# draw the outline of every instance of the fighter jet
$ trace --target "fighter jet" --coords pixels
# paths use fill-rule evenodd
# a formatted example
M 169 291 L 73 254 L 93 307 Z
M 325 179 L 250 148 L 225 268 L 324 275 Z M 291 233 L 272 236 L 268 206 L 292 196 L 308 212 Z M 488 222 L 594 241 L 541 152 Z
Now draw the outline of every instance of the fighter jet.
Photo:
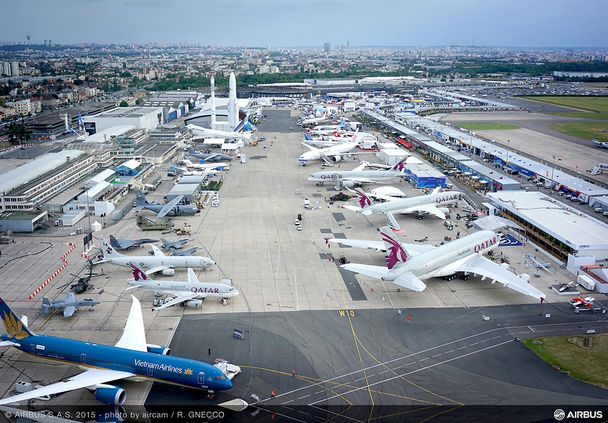
M 483 280 L 488 278 L 518 292 L 543 301 L 546 295 L 529 283 L 529 276 L 525 274 L 517 275 L 508 270 L 508 266 L 495 263 L 482 255 L 499 247 L 499 236 L 491 230 L 483 230 L 436 247 L 429 245 L 405 244 L 396 239 L 388 227 L 382 227 L 380 231 L 382 241 L 331 239 L 326 241 L 349 246 L 387 252 L 386 267 L 351 263 L 340 266 L 344 269 L 397 285 L 418 292 L 425 290 L 426 286 L 423 280 L 435 277 L 442 277 L 448 280 L 454 279 L 457 274 L 462 274 L 465 280 L 471 275 L 479 275 Z
M 151 243 L 159 242 L 159 240 L 150 239 L 146 238 L 132 239 L 128 239 L 124 238 L 120 239 L 115 238 L 113 235 L 110 235 L 110 242 L 113 247 L 117 250 L 130 250 L 134 248 L 143 246 L 144 244 Z
M 196 207 L 187 205 L 179 205 L 183 198 L 181 195 L 176 197 L 168 203 L 164 205 L 149 202 L 141 191 L 137 192 L 136 207 L 150 210 L 157 213 L 157 217 L 161 218 L 167 216 L 173 216 L 194 215 L 200 213 L 200 209 Z
M 46 315 L 50 315 L 55 310 L 63 310 L 63 315 L 66 319 L 72 317 L 79 308 L 87 307 L 91 308 L 100 303 L 91 299 L 76 300 L 74 292 L 69 292 L 66 296 L 64 300 L 51 301 L 46 297 L 43 298 L 41 308 L 41 314 Z
M 181 239 L 174 241 L 169 241 L 161 237 L 162 247 L 165 251 L 172 251 L 172 252 L 176 250 L 182 249 L 184 245 L 191 241 L 189 240 L 191 239 Z

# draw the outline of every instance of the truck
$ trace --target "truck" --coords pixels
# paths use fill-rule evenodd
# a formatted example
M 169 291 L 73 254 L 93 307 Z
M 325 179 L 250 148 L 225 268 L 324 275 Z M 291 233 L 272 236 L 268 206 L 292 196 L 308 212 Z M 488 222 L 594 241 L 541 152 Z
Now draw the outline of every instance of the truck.
M 161 231 L 170 230 L 173 228 L 173 224 L 170 220 L 166 219 L 161 219 L 153 220 L 144 216 L 140 214 L 137 217 L 137 223 L 138 227 L 144 231 L 148 231 L 159 230 Z

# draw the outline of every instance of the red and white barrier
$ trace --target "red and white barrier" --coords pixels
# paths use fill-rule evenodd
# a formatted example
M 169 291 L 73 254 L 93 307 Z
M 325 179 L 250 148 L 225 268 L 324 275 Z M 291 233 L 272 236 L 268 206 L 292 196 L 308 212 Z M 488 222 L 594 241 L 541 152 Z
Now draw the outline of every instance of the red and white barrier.
M 69 254 L 70 254 L 76 249 L 76 245 L 72 243 L 68 243 L 69 249 L 65 254 L 61 256 L 62 265 L 56 270 L 39 286 L 32 292 L 28 298 L 28 300 L 31 300 L 43 289 L 64 270 L 67 268 L 68 264 L 67 258 Z

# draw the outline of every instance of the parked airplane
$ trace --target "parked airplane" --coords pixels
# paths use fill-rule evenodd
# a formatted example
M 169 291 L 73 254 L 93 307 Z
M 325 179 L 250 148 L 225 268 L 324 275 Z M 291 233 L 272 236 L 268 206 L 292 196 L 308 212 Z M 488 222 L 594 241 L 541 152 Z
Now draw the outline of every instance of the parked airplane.
M 365 215 L 380 214 L 384 214 L 389 220 L 393 230 L 399 230 L 400 227 L 393 215 L 393 213 L 407 214 L 412 213 L 427 213 L 438 217 L 441 219 L 446 219 L 446 215 L 449 214 L 449 209 L 445 207 L 438 207 L 459 202 L 462 197 L 462 193 L 455 191 L 448 191 L 442 192 L 437 188 L 431 194 L 409 198 L 378 197 L 387 201 L 375 204 L 368 194 L 357 188 L 355 191 L 359 197 L 359 207 L 348 205 L 344 205 L 343 207 Z
M 356 142 L 346 142 L 329 147 L 318 149 L 312 146 L 302 142 L 301 144 L 308 148 L 310 150 L 300 155 L 298 159 L 300 163 L 305 166 L 311 161 L 323 160 L 326 164 L 331 165 L 341 160 L 346 155 L 350 155 L 352 150 L 357 147 L 358 143 Z
M 205 298 L 210 297 L 220 298 L 222 300 L 227 300 L 240 294 L 230 283 L 220 282 L 200 282 L 192 268 L 188 268 L 188 282 L 180 281 L 157 281 L 153 280 L 136 265 L 131 264 L 134 279 L 128 282 L 131 287 L 126 289 L 141 288 L 154 291 L 155 295 L 170 295 L 174 298 L 152 309 L 159 310 L 179 304 L 195 308 L 201 307 Z
M 89 307 L 91 308 L 100 303 L 100 302 L 89 299 L 77 300 L 73 292 L 69 292 L 63 300 L 50 301 L 47 297 L 43 297 L 41 308 L 41 314 L 46 315 L 50 315 L 53 310 L 62 310 L 64 318 L 69 318 L 73 316 L 76 311 L 80 308 Z
M 405 178 L 404 170 L 406 163 L 412 158 L 408 157 L 400 161 L 386 170 L 364 170 L 368 163 L 364 162 L 352 170 L 342 171 L 323 171 L 317 172 L 311 175 L 307 180 L 319 183 L 330 182 L 336 183 L 337 189 L 343 186 L 348 188 L 352 188 L 356 185 L 360 185 L 368 183 L 374 183 L 383 182 L 398 177 Z
M 169 356 L 170 348 L 162 346 L 147 344 L 141 307 L 137 299 L 132 296 L 132 304 L 122 337 L 114 346 L 109 346 L 63 338 L 36 334 L 29 330 L 25 321 L 19 318 L 0 297 L 0 315 L 7 333 L 0 336 L 0 347 L 11 346 L 34 356 L 84 368 L 84 372 L 70 377 L 65 380 L 0 400 L 0 405 L 8 404 L 71 391 L 84 388 L 91 390 L 99 401 L 113 405 L 122 405 L 126 398 L 126 391 L 121 387 L 108 384 L 119 380 L 149 380 L 207 391 L 222 391 L 231 389 L 233 385 L 223 372 L 209 364 L 195 360 Z
M 189 169 L 198 169 L 203 171 L 224 170 L 229 169 L 230 164 L 225 162 L 207 163 L 194 163 L 188 159 L 184 159 L 180 161 Z
M 246 140 L 250 140 L 252 136 L 252 132 L 225 131 L 206 128 L 197 125 L 189 124 L 185 126 L 192 131 L 193 135 L 201 137 L 216 138 L 220 138 L 233 139 L 233 138 Z
M 145 244 L 159 242 L 159 240 L 150 239 L 146 238 L 132 239 L 124 239 L 126 238 L 118 239 L 111 235 L 110 235 L 110 242 L 113 247 L 117 250 L 129 250 L 134 248 L 143 246 Z
M 168 203 L 164 205 L 149 202 L 141 191 L 137 191 L 136 207 L 150 210 L 157 213 L 157 217 L 161 218 L 165 216 L 173 216 L 194 215 L 200 213 L 200 209 L 194 206 L 178 204 L 184 199 L 181 195 L 176 197 Z
M 182 249 L 184 245 L 191 241 L 189 240 L 191 239 L 181 239 L 174 241 L 169 241 L 165 239 L 161 238 L 162 246 L 163 249 L 167 251 L 174 251 L 180 249 Z
M 186 151 L 188 155 L 189 155 L 198 159 L 205 163 L 209 163 L 225 161 L 231 161 L 232 157 L 228 155 L 220 153 L 202 153 L 190 147 Z
M 456 274 L 461 273 L 467 279 L 471 274 L 482 276 L 482 280 L 489 278 L 494 282 L 500 282 L 505 286 L 516 291 L 543 301 L 546 295 L 529 284 L 529 276 L 525 274 L 518 276 L 511 272 L 507 268 L 488 259 L 482 255 L 499 247 L 499 236 L 491 230 L 483 230 L 437 247 L 430 245 L 407 244 L 397 241 L 390 232 L 389 227 L 384 227 L 380 229 L 383 247 L 378 242 L 361 240 L 327 240 L 344 245 L 387 251 L 386 257 L 387 267 L 350 263 L 340 266 L 344 269 L 384 281 L 388 281 L 405 288 L 420 292 L 427 288 L 422 280 L 434 277 L 445 277 L 449 280 L 454 279 Z
M 299 125 L 303 126 L 303 127 L 315 125 L 330 120 L 330 117 L 326 114 L 328 113 L 324 113 L 322 116 L 318 117 L 308 117 L 302 118 L 296 123 Z
M 159 272 L 164 275 L 171 276 L 175 274 L 175 268 L 208 268 L 216 263 L 209 258 L 196 256 L 167 256 L 155 245 L 151 245 L 154 255 L 142 256 L 129 256 L 118 253 L 114 249 L 106 240 L 102 238 L 102 247 L 103 259 L 97 263 L 109 262 L 113 264 L 126 267 L 130 267 L 132 263 L 145 269 L 147 274 L 153 274 Z

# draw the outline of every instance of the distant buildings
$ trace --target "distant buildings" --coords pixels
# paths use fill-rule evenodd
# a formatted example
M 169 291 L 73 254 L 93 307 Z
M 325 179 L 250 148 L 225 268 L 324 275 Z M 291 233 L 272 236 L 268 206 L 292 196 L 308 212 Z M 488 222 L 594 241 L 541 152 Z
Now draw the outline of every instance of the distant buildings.
M 331 51 L 331 43 L 329 42 L 325 42 L 323 47 L 323 51 L 326 53 L 330 53 Z

